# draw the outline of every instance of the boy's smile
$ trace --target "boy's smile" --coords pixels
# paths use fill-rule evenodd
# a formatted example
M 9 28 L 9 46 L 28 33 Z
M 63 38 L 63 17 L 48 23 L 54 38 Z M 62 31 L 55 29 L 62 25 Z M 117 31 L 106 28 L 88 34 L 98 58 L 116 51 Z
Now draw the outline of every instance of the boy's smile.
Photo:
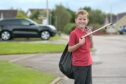
M 79 14 L 81 15 L 77 15 L 79 16 L 75 19 L 75 21 L 78 27 L 79 26 L 81 28 L 85 28 L 88 23 L 88 19 L 87 16 L 83 15 Z

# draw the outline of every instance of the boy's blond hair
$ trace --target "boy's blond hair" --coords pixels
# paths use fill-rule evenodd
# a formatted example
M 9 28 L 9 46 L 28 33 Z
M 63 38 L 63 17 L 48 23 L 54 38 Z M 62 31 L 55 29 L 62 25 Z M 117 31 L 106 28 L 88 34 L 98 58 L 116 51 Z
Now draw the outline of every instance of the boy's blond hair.
M 77 16 L 81 14 L 82 15 L 86 15 L 88 18 L 89 15 L 87 11 L 85 10 L 80 10 L 76 12 L 76 17 L 79 17 Z

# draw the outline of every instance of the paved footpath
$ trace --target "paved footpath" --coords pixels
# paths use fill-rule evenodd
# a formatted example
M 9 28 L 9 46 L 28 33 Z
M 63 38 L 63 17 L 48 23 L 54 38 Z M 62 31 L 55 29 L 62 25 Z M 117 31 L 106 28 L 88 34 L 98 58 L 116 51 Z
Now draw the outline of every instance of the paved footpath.
M 92 56 L 93 58 L 93 63 L 94 61 L 93 68 L 93 84 L 126 84 L 126 49 L 126 36 L 98 36 L 94 37 L 94 47 L 95 47 L 97 52 Z M 20 55 L 6 56 L 2 56 L 1 54 L 0 59 L 3 60 L 13 60 L 11 61 L 22 65 L 25 66 L 29 67 L 42 71 L 55 75 L 64 79 L 57 84 L 74 84 L 74 81 L 67 78 L 59 71 L 58 64 L 61 54 L 62 53 L 54 53 L 52 54 L 30 54 Z

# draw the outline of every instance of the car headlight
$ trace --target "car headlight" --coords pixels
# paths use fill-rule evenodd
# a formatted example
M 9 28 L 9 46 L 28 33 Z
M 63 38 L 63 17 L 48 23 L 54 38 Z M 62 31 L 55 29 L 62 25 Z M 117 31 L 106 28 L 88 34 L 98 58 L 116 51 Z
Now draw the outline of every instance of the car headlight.
M 56 30 L 56 28 L 52 25 L 48 25 L 52 30 Z

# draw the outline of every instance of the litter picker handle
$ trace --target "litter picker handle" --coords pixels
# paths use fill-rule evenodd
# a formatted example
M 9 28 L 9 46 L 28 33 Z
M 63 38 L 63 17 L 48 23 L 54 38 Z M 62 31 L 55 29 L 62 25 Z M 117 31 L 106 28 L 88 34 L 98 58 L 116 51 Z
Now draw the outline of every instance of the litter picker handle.
M 112 25 L 112 23 L 108 23 L 110 24 L 107 24 L 91 32 L 83 36 L 83 38 L 88 36 L 102 29 L 103 29 L 108 26 Z

